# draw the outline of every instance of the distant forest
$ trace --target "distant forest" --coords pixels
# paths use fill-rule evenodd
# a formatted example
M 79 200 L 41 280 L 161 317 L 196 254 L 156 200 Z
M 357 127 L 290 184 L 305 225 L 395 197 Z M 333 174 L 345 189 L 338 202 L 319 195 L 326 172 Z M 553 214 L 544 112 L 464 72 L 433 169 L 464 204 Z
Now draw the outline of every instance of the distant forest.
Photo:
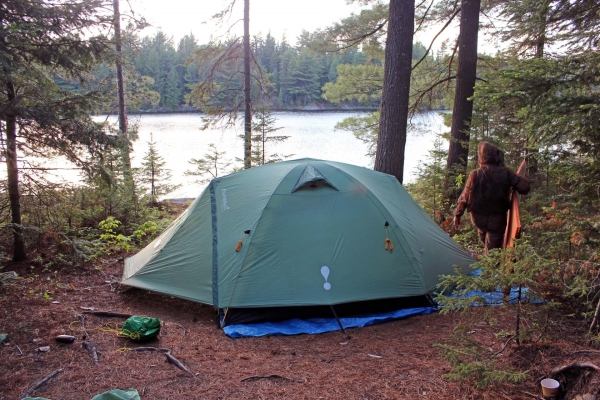
M 382 67 L 384 61 L 377 55 L 373 56 L 356 48 L 330 53 L 312 51 L 308 45 L 291 46 L 284 37 L 280 42 L 268 33 L 266 37 L 254 36 L 251 42 L 254 71 L 263 82 L 260 97 L 269 99 L 272 109 L 325 108 L 377 108 L 380 103 L 380 96 L 358 99 L 347 99 L 335 104 L 323 98 L 324 87 L 328 82 L 335 83 L 338 77 L 338 66 L 343 65 L 368 65 Z M 211 73 L 211 63 L 203 61 L 200 54 L 209 45 L 200 45 L 192 34 L 184 36 L 176 46 L 173 39 L 160 30 L 154 36 L 138 37 L 134 34 L 127 36 L 128 48 L 126 57 L 128 89 L 128 108 L 132 111 L 171 111 L 194 110 L 188 99 L 192 88 L 203 80 L 204 75 Z M 216 81 L 224 86 L 243 87 L 242 78 L 237 64 L 233 62 L 230 71 L 220 71 Z M 94 71 L 95 80 L 115 79 L 111 66 L 107 63 Z M 412 59 L 417 60 L 424 56 L 426 49 L 420 42 L 413 46 Z M 231 99 L 223 98 L 223 107 Z M 113 111 L 107 104 L 107 108 L 101 112 Z M 67 86 L 67 82 L 61 82 L 61 86 Z M 223 42 L 223 47 L 232 45 Z

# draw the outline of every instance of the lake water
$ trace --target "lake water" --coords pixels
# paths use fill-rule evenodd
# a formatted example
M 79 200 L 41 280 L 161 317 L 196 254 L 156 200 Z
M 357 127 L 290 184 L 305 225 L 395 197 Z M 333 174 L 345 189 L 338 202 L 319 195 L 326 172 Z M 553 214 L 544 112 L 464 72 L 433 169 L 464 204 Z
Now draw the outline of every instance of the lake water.
M 243 127 L 213 128 L 202 131 L 202 114 L 157 114 L 153 115 L 130 115 L 130 124 L 138 124 L 139 139 L 133 143 L 132 166 L 139 167 L 147 151 L 151 133 L 158 151 L 171 171 L 173 184 L 182 184 L 181 188 L 169 195 L 170 198 L 186 197 L 191 198 L 200 194 L 205 185 L 195 183 L 197 177 L 183 175 L 185 171 L 193 168 L 189 161 L 193 158 L 202 158 L 209 150 L 209 144 L 214 143 L 219 152 L 225 152 L 224 158 L 231 161 L 243 158 L 243 139 L 239 137 L 243 132 Z M 335 129 L 335 125 L 346 117 L 366 115 L 358 112 L 275 112 L 276 127 L 282 128 L 274 134 L 290 137 L 284 142 L 267 145 L 266 154 L 293 155 L 290 159 L 303 158 L 307 157 L 348 163 L 371 168 L 374 160 L 367 156 L 367 145 L 355 138 L 351 132 Z M 432 148 L 436 135 L 442 132 L 442 119 L 436 112 L 417 116 L 412 123 L 420 128 L 420 133 L 412 132 L 408 135 L 406 147 L 405 170 L 405 181 L 409 183 L 414 177 L 414 172 L 420 161 L 425 159 Z M 116 123 L 116 117 L 110 115 L 109 121 Z M 97 116 L 95 120 L 105 120 L 107 117 Z M 234 164 L 240 167 L 241 161 Z

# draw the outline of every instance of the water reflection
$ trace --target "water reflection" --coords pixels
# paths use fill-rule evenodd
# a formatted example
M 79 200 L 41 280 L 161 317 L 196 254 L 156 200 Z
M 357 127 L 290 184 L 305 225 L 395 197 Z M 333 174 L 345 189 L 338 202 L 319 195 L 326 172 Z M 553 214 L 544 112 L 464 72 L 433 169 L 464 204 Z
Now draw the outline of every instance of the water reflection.
M 205 185 L 194 183 L 195 177 L 184 176 L 184 172 L 192 167 L 188 162 L 193 158 L 202 158 L 208 151 L 209 144 L 214 142 L 219 152 L 225 152 L 224 158 L 232 161 L 243 158 L 243 126 L 209 129 L 202 132 L 202 114 L 160 114 L 154 115 L 130 116 L 130 124 L 137 124 L 139 137 L 133 145 L 132 164 L 135 168 L 140 166 L 147 151 L 151 132 L 157 149 L 172 172 L 173 183 L 183 185 L 180 189 L 173 193 L 168 197 L 195 197 L 201 192 Z M 372 167 L 372 161 L 367 155 L 367 145 L 358 140 L 349 131 L 335 130 L 335 125 L 348 117 L 364 115 L 358 112 L 276 112 L 276 127 L 282 128 L 275 135 L 291 136 L 287 141 L 270 145 L 266 150 L 267 154 L 293 155 L 291 159 L 306 157 L 344 162 L 366 167 Z M 425 159 L 433 145 L 435 135 L 442 131 L 442 120 L 436 112 L 417 116 L 412 122 L 419 130 L 410 132 L 407 139 L 405 161 L 405 181 L 413 180 L 415 169 L 420 161 Z M 116 116 L 109 116 L 109 121 L 116 122 Z M 98 116 L 96 120 L 106 120 L 105 116 Z M 242 165 L 239 160 L 235 165 Z

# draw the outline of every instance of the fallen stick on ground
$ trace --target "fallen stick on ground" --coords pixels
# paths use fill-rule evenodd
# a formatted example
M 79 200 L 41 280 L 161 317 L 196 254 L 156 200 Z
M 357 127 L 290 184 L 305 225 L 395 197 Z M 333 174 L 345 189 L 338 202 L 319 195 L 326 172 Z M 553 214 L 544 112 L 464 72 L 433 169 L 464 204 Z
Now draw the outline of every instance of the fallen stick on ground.
M 175 325 L 179 327 L 184 330 L 183 336 L 186 336 L 186 329 L 181 325 L 176 323 L 172 323 Z
M 581 363 L 579 362 L 576 362 L 556 368 L 551 371 L 550 376 L 552 377 L 569 370 L 574 369 L 592 369 L 596 371 L 600 371 L 600 367 L 599 367 L 594 364 L 585 362 Z
M 112 317 L 121 317 L 128 318 L 132 316 L 131 314 L 121 313 L 106 311 L 83 311 L 82 314 L 86 314 L 99 316 Z
M 184 365 L 176 358 L 171 355 L 170 351 L 165 353 L 168 362 L 174 365 L 181 370 L 187 373 L 192 377 L 196 376 Z
M 164 352 L 166 356 L 168 362 L 174 365 L 179 369 L 185 372 L 191 376 L 191 377 L 195 377 L 194 373 L 190 371 L 187 367 L 171 354 L 171 350 L 167 348 L 143 347 L 139 347 L 135 348 L 127 349 L 127 351 L 157 351 Z
M 81 314 L 77 316 L 80 319 L 83 331 L 85 335 L 86 340 L 89 340 L 89 336 L 86 329 L 85 323 L 85 319 L 84 315 Z
M 525 391 L 521 391 L 521 393 L 522 393 L 537 400 L 545 400 L 544 397 L 542 397 L 538 395 Z
M 293 381 L 293 379 L 287 378 L 279 375 L 273 374 L 272 375 L 256 376 L 252 376 L 244 378 L 239 382 L 252 381 L 263 379 L 280 379 L 288 381 Z
M 95 364 L 98 365 L 99 363 L 98 352 L 96 347 L 95 344 L 89 341 L 83 341 L 82 345 L 91 355 Z
M 128 348 L 127 351 L 155 351 L 166 352 L 170 352 L 171 350 L 167 348 L 145 347 L 137 347 L 135 348 Z
M 513 335 L 509 337 L 503 345 L 500 350 L 493 354 L 490 358 L 492 358 L 496 357 L 502 353 L 506 348 L 510 342 L 511 341 L 517 336 L 515 335 Z
M 48 381 L 54 377 L 64 371 L 62 370 L 64 369 L 58 369 L 35 384 L 31 388 L 21 395 L 21 399 L 27 397 L 33 392 L 42 386 Z
M 571 354 L 588 353 L 600 353 L 600 350 L 596 350 L 589 349 L 585 350 L 581 350 L 575 351 Z

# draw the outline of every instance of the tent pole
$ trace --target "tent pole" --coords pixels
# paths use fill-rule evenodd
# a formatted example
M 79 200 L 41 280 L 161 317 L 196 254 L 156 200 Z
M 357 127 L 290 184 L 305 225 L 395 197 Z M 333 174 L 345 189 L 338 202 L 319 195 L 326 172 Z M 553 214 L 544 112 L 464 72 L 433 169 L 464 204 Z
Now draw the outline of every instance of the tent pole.
M 434 299 L 433 296 L 432 292 L 428 292 L 426 295 L 426 297 L 429 302 L 431 306 L 437 308 L 437 304 Z
M 217 321 L 216 321 L 218 329 L 219 328 L 223 328 L 225 323 L 225 320 L 227 316 L 228 308 L 224 310 L 221 308 L 216 308 L 217 316 Z
M 346 333 L 344 328 L 333 307 L 333 305 L 330 305 L 330 308 L 338 324 L 339 325 L 342 332 L 344 334 Z

